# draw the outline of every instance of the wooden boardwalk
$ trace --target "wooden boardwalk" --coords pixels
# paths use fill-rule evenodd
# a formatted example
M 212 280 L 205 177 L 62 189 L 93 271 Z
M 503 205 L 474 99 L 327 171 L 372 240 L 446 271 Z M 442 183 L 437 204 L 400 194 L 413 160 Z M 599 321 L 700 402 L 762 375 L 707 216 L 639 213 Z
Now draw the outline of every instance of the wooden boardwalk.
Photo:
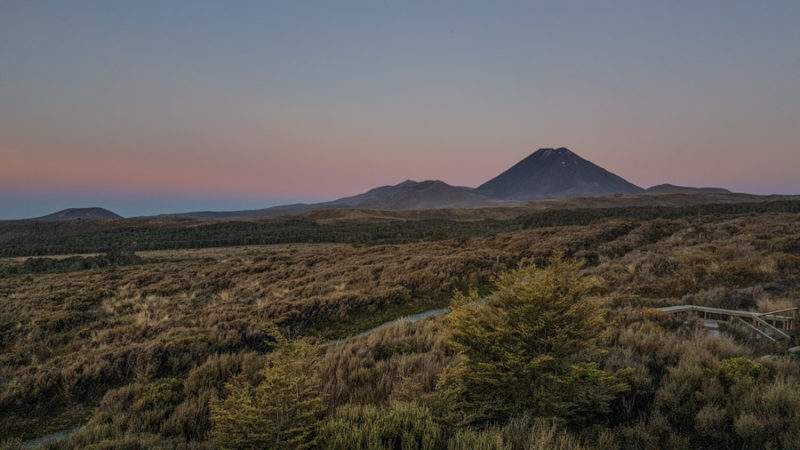
M 722 321 L 742 324 L 756 335 L 764 337 L 774 342 L 783 341 L 789 342 L 795 333 L 799 308 L 793 308 L 763 313 L 749 311 L 733 310 L 693 305 L 681 305 L 668 307 L 658 308 L 662 311 L 674 314 L 689 315 L 695 315 L 706 321 L 718 322 Z

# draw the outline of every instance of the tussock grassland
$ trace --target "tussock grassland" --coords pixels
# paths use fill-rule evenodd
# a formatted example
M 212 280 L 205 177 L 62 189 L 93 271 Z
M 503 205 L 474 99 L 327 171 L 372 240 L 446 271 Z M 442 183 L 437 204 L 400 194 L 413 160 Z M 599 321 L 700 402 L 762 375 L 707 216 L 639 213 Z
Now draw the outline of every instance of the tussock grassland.
M 650 308 L 687 303 L 759 311 L 800 305 L 800 215 L 769 213 L 645 220 L 631 219 L 596 220 L 587 225 L 557 226 L 485 236 L 391 245 L 299 244 L 137 252 L 126 264 L 73 270 L 65 273 L 19 273 L 0 278 L 0 439 L 13 449 L 17 441 L 84 425 L 81 430 L 55 447 L 215 447 L 224 444 L 210 439 L 212 405 L 229 394 L 229 383 L 257 386 L 265 379 L 264 356 L 274 349 L 276 328 L 292 340 L 306 338 L 318 344 L 355 334 L 392 318 L 447 305 L 454 291 L 477 287 L 487 293 L 498 275 L 523 263 L 545 265 L 554 254 L 584 262 L 583 274 L 593 279 L 590 295 L 602 301 L 609 325 L 598 339 L 604 355 L 596 362 L 604 370 L 628 369 L 627 390 L 614 399 L 605 422 L 583 426 L 535 417 L 518 417 L 482 428 L 454 426 L 441 421 L 444 407 L 436 390 L 443 370 L 458 362 L 442 318 L 393 325 L 337 345 L 323 346 L 318 371 L 327 420 L 316 432 L 318 445 L 346 446 L 343 435 L 401 443 L 403 436 L 376 437 L 386 424 L 419 424 L 418 442 L 438 448 L 528 448 L 542 441 L 564 448 L 629 448 L 742 446 L 779 447 L 798 442 L 791 431 L 800 416 L 799 363 L 786 358 L 755 359 L 772 348 L 736 337 L 734 331 L 718 339 Z M 377 428 L 349 429 L 357 421 Z

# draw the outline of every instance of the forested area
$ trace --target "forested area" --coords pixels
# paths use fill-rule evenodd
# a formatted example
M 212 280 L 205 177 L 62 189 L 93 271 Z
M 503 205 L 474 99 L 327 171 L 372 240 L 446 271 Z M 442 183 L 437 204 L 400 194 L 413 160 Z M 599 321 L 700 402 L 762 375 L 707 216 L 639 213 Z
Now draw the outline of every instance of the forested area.
M 726 215 L 800 212 L 800 200 L 779 200 L 764 202 L 705 204 L 673 207 L 649 206 L 602 208 L 557 209 L 527 214 L 505 220 L 454 221 L 450 220 L 399 220 L 371 223 L 320 224 L 308 219 L 237 220 L 213 221 L 194 219 L 155 220 L 150 219 L 62 222 L 36 222 L 26 221 L 0 222 L 0 256 L 26 256 L 59 254 L 157 250 L 294 243 L 344 243 L 362 245 L 397 244 L 439 239 L 477 237 L 498 233 L 553 226 L 584 225 L 611 218 L 649 220 L 658 218 L 673 219 L 706 215 Z
M 755 212 L 739 204 L 728 210 L 642 209 L 616 211 L 619 217 L 600 218 L 597 211 L 557 212 L 546 216 L 561 226 L 514 220 L 513 225 L 532 229 L 453 237 L 443 235 L 401 244 L 306 243 L 136 252 L 129 260 L 65 272 L 37 257 L 29 265 L 47 268 L 0 278 L 0 440 L 3 448 L 17 448 L 27 440 L 66 429 L 74 432 L 49 448 L 417 448 L 421 449 L 738 448 L 794 448 L 800 446 L 800 360 L 786 353 L 786 346 L 754 339 L 735 325 L 711 336 L 697 320 L 677 318 L 656 308 L 684 304 L 767 312 L 800 305 L 800 213 Z M 382 327 L 367 336 L 358 334 L 390 319 L 447 305 L 453 310 L 444 316 Z M 792 202 L 759 208 L 796 208 Z

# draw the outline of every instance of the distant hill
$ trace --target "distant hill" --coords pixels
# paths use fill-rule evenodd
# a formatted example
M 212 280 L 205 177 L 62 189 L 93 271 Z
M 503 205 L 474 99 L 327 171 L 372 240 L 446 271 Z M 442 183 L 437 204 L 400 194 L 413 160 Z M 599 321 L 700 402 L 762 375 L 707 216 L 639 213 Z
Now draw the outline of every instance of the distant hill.
M 404 210 L 419 209 L 466 208 L 497 205 L 504 202 L 485 197 L 471 188 L 453 186 L 438 180 L 430 180 L 419 182 L 407 180 L 402 183 L 374 188 L 364 193 L 327 202 L 311 204 L 296 204 L 253 210 L 219 212 L 207 211 L 173 214 L 175 216 L 202 218 L 263 217 L 299 214 L 317 210 L 340 209 Z
M 614 194 L 630 194 L 643 193 L 643 189 L 608 171 L 582 158 L 566 148 L 543 148 L 533 153 L 496 177 L 479 186 L 475 191 L 490 198 L 517 201 L 528 201 L 557 198 L 595 196 Z
M 692 187 L 680 186 L 669 184 L 661 184 L 646 189 L 647 193 L 679 192 L 684 192 L 712 194 L 729 193 L 732 192 L 724 188 L 712 187 Z
M 438 180 L 429 180 L 421 182 L 409 180 L 393 186 L 386 186 L 373 189 L 363 194 L 340 199 L 332 202 L 338 207 L 394 210 L 417 209 L 458 208 L 480 206 L 485 206 L 497 203 L 467 187 L 457 187 Z
M 61 221 L 84 220 L 111 219 L 120 219 L 124 218 L 106 209 L 98 207 L 90 207 L 88 208 L 71 208 L 62 210 L 45 216 L 30 219 L 28 220 L 56 222 Z

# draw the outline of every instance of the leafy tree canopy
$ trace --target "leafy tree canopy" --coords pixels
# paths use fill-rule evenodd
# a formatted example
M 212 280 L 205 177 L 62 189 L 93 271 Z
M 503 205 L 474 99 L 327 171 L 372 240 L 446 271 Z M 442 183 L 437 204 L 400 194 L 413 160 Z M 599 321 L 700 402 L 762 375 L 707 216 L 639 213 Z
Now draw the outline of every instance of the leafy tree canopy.
M 482 302 L 474 292 L 467 295 L 456 295 L 448 322 L 450 344 L 461 354 L 460 362 L 443 373 L 439 387 L 452 421 L 458 424 L 496 423 L 518 415 L 549 416 L 575 420 L 607 412 L 611 401 L 619 393 L 627 389 L 619 374 L 612 374 L 598 368 L 592 360 L 598 353 L 596 339 L 605 324 L 603 310 L 599 302 L 588 295 L 593 281 L 584 275 L 579 265 L 555 256 L 547 267 L 524 266 L 498 277 L 496 293 Z
M 224 448 L 308 448 L 315 444 L 317 425 L 322 418 L 324 406 L 320 390 L 319 367 L 321 353 L 318 347 L 302 340 L 289 342 L 279 337 L 277 348 L 266 356 L 267 364 L 262 374 L 265 379 L 255 387 L 244 382 L 227 385 L 230 392 L 224 401 L 212 403 L 211 416 L 214 426 L 211 435 L 213 441 Z

